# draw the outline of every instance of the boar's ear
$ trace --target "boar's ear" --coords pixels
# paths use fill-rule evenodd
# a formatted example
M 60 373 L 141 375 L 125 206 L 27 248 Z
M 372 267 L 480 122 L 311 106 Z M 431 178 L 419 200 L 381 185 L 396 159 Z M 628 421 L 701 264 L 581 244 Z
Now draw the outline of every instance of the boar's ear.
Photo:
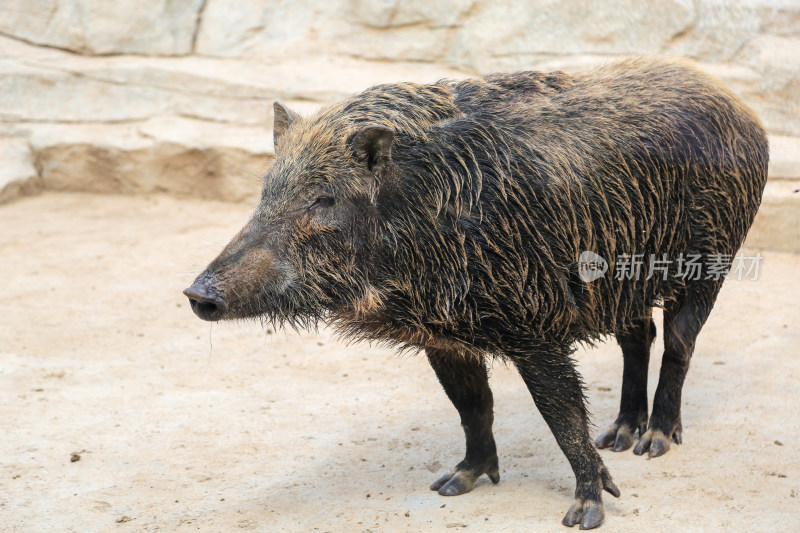
M 394 135 L 392 130 L 388 127 L 377 125 L 367 125 L 358 130 L 351 139 L 350 144 L 358 161 L 366 165 L 370 171 L 379 170 L 388 163 L 391 157 L 391 149 Z
M 274 111 L 273 145 L 277 148 L 280 138 L 290 125 L 301 118 L 299 114 L 289 109 L 284 105 L 276 100 L 273 105 Z

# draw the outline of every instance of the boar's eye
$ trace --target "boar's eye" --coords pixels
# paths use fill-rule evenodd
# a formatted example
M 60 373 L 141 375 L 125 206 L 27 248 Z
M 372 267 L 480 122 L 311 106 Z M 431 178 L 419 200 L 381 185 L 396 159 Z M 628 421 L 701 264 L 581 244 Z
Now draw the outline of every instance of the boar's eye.
M 332 196 L 323 195 L 316 198 L 311 204 L 308 208 L 309 210 L 321 207 L 329 207 L 333 205 L 335 200 Z

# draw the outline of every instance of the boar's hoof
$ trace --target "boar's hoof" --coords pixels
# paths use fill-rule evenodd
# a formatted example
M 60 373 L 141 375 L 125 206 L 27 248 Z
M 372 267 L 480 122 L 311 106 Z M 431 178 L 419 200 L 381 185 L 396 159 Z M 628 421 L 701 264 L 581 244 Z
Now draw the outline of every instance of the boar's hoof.
M 496 457 L 491 465 L 486 467 L 470 468 L 459 464 L 456 468 L 454 472 L 446 474 L 441 477 L 431 485 L 430 489 L 437 491 L 440 495 L 447 496 L 454 496 L 466 493 L 472 490 L 476 481 L 484 472 L 494 484 L 499 483 L 500 479 Z
M 643 455 L 649 451 L 649 457 L 658 457 L 665 454 L 670 448 L 670 437 L 660 430 L 653 428 L 649 428 L 642 436 L 639 442 L 636 446 L 633 451 L 637 455 Z M 680 426 L 672 432 L 671 440 L 677 444 L 682 444 L 682 435 Z
M 601 449 L 611 447 L 613 451 L 617 452 L 627 450 L 633 445 L 634 439 L 637 429 L 626 423 L 621 423 L 615 422 L 603 433 L 595 441 L 596 446 Z M 638 430 L 640 435 L 644 434 L 646 425 L 646 421 Z
M 604 518 L 604 509 L 601 502 L 586 499 L 584 500 L 576 499 L 562 520 L 562 524 L 569 527 L 580 524 L 580 529 L 590 529 L 598 527 L 602 522 Z

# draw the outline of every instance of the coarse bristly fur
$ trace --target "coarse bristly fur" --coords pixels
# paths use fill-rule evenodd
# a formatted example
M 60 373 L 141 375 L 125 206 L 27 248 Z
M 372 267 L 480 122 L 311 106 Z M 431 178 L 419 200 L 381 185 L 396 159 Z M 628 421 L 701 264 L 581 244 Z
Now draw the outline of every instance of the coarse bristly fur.
M 619 494 L 594 448 L 590 446 L 581 382 L 570 356 L 577 344 L 616 334 L 626 357 L 619 419 L 597 444 L 624 449 L 637 429 L 641 439 L 636 453 L 664 454 L 671 440 L 680 442 L 680 393 L 695 339 L 713 304 L 723 280 L 688 280 L 676 270 L 681 256 L 733 255 L 740 247 L 757 211 L 767 176 L 768 148 L 765 133 L 754 113 L 716 80 L 678 59 L 633 58 L 579 74 L 522 72 L 425 85 L 402 83 L 375 86 L 304 119 L 276 103 L 275 141 L 277 160 L 265 179 L 261 202 L 252 219 L 187 292 L 198 315 L 211 320 L 256 316 L 304 327 L 324 319 L 347 337 L 425 349 L 446 392 L 460 411 L 467 435 L 467 458 L 435 488 L 444 495 L 466 492 L 481 473 L 498 480 L 491 424 L 491 393 L 485 383 L 485 355 L 503 356 L 517 367 L 577 475 L 576 501 L 563 523 L 595 528 L 603 519 L 600 489 Z M 665 357 L 651 418 L 647 420 L 646 368 L 655 327 L 650 317 L 655 305 L 665 307 Z M 627 254 L 658 258 L 669 265 L 668 275 L 619 280 L 614 274 L 616 258 Z M 609 261 L 609 273 L 585 283 L 578 274 L 578 257 L 587 250 Z

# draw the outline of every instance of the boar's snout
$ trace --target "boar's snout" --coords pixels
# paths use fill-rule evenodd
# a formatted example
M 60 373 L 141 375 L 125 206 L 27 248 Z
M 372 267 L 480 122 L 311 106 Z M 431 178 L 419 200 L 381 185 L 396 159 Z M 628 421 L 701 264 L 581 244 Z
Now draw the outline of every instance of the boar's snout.
M 216 321 L 221 319 L 227 310 L 227 305 L 224 299 L 214 288 L 210 282 L 208 276 L 201 276 L 188 288 L 182 292 L 188 297 L 192 310 L 199 318 L 209 321 Z

